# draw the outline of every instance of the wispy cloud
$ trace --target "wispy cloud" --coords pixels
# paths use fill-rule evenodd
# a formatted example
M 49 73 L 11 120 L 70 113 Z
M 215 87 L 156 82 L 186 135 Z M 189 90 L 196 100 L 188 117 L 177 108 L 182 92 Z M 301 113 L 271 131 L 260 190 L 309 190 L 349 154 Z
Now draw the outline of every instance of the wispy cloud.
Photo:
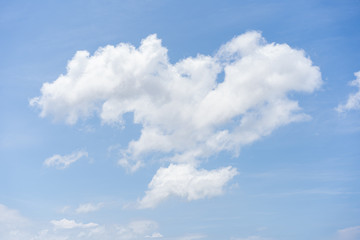
M 5 224 L 23 223 L 27 222 L 27 219 L 20 214 L 17 210 L 11 209 L 6 206 L 2 204 L 0 204 L 0 223 Z
M 48 158 L 44 161 L 44 165 L 48 166 L 49 167 L 54 166 L 59 169 L 64 169 L 70 166 L 70 164 L 74 163 L 83 157 L 88 157 L 88 153 L 85 151 L 78 151 L 68 155 L 63 155 L 65 156 L 59 155 L 57 154 L 49 158 Z
M 77 214 L 78 213 L 87 213 L 97 211 L 103 207 L 104 205 L 104 203 L 100 203 L 94 204 L 90 203 L 86 203 L 84 204 L 80 204 L 78 208 L 75 210 Z
M 100 239 L 105 240 L 122 239 L 126 240 L 149 239 L 158 239 L 163 238 L 163 235 L 157 231 L 158 225 L 156 222 L 149 220 L 139 220 L 130 222 L 126 224 L 114 224 L 102 225 L 92 222 L 85 223 L 78 220 L 63 218 L 59 220 L 50 220 L 51 228 L 47 224 L 43 224 L 24 217 L 17 210 L 9 208 L 7 206 L 0 204 L 0 234 L 1 240 L 21 240 L 25 239 L 38 240 L 67 240 L 71 239 L 84 240 Z
M 10 208 L 2 204 L 0 204 L 0 238 L 3 239 L 8 240 L 29 239 L 29 234 L 24 230 L 27 226 L 31 224 L 31 222 L 26 218 L 20 214 L 17 210 L 13 209 Z
M 360 226 L 354 226 L 356 227 L 351 227 L 339 230 L 337 233 L 338 233 L 338 240 L 356 240 L 360 239 Z
M 335 109 L 339 112 L 344 112 L 350 110 L 355 110 L 360 109 L 360 71 L 353 74 L 356 76 L 356 79 L 350 82 L 350 86 L 354 86 L 359 88 L 357 92 L 354 94 L 350 94 L 346 103 L 345 104 L 341 104 Z
M 70 220 L 63 218 L 65 219 L 57 220 L 52 220 L 51 223 L 54 227 L 54 228 L 59 229 L 65 229 L 82 228 L 91 228 L 96 227 L 99 225 L 95 223 L 89 223 L 85 224 L 80 222 L 76 222 L 75 220 Z
M 145 236 L 145 238 L 162 238 L 163 236 L 163 235 L 157 232 L 155 232 L 150 235 Z
M 140 239 L 146 237 L 146 236 L 152 238 L 160 238 L 163 236 L 159 233 L 153 231 L 157 229 L 158 225 L 156 222 L 148 220 L 141 220 L 139 221 L 135 221 L 131 222 L 127 225 L 121 225 L 117 227 L 117 235 L 118 235 L 120 239 Z

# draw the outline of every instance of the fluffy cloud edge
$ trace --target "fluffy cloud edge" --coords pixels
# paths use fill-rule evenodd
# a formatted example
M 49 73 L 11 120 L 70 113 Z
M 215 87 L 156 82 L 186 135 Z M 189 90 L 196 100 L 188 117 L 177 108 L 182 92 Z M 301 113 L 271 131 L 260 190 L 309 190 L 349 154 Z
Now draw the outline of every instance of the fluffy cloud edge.
M 55 167 L 62 170 L 68 167 L 72 164 L 84 157 L 88 157 L 88 152 L 81 150 L 72 153 L 68 155 L 62 155 L 56 154 L 46 159 L 43 164 L 48 167 Z
M 99 226 L 98 224 L 92 222 L 88 223 L 85 224 L 80 222 L 76 222 L 75 220 L 69 220 L 65 218 L 64 218 L 60 220 L 53 220 L 49 222 L 54 226 L 55 229 L 66 229 L 83 228 L 93 228 Z
M 359 110 L 360 108 L 360 71 L 354 73 L 356 79 L 350 82 L 349 84 L 350 86 L 354 86 L 359 88 L 357 92 L 349 95 L 346 103 L 344 104 L 339 104 L 336 108 L 335 110 L 340 113 L 352 110 Z
M 15 225 L 24 225 L 29 223 L 29 220 L 20 214 L 17 210 L 9 208 L 9 207 L 0 203 L 0 225 L 11 227 Z
M 353 226 L 355 227 L 350 227 L 338 230 L 337 235 L 338 236 L 338 240 L 358 240 L 360 237 L 360 226 Z
M 79 214 L 86 213 L 94 212 L 100 210 L 103 206 L 104 208 L 104 203 L 101 202 L 96 204 L 91 203 L 87 203 L 81 204 L 75 209 L 75 212 Z
M 168 198 L 172 196 L 183 198 L 189 201 L 200 199 L 213 197 L 221 195 L 224 191 L 224 187 L 232 178 L 238 174 L 237 169 L 232 167 L 225 167 L 209 171 L 204 169 L 197 170 L 195 166 L 188 164 L 171 164 L 166 168 L 160 168 L 156 173 L 149 184 L 149 190 L 147 190 L 144 197 L 138 201 L 138 208 L 142 209 L 147 208 L 153 208 Z

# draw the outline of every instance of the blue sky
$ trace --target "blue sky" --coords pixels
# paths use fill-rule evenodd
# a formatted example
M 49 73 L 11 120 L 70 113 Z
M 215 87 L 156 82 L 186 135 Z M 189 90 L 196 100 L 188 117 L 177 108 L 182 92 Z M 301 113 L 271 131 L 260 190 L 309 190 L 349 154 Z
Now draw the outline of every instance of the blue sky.
M 258 1 L 254 0 L 236 1 L 97 1 L 0 1 L 0 42 L 2 57 L 0 64 L 0 130 L 0 238 L 5 240 L 118 239 L 303 240 L 360 240 L 360 72 L 360 1 Z

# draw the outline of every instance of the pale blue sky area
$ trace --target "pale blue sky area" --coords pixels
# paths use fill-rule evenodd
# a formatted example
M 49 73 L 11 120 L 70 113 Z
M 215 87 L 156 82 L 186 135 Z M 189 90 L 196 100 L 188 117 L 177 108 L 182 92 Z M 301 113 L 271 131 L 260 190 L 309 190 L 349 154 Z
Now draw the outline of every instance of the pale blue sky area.
M 106 0 L 72 1 L 0 1 L 0 216 L 0 239 L 9 240 L 27 239 L 38 240 L 77 239 L 136 239 L 283 240 L 360 240 L 360 91 L 360 61 L 360 0 L 326 1 L 274 1 L 247 0 L 241 1 L 167 1 L 163 0 L 125 1 Z M 91 57 L 75 58 L 73 66 L 82 70 L 71 75 L 69 62 L 79 50 L 87 50 Z M 289 111 L 289 116 L 276 109 L 296 101 L 301 108 Z M 118 46 L 107 51 L 94 53 L 97 49 L 109 45 Z M 124 69 L 110 76 L 107 71 L 111 67 Z M 215 75 L 213 88 L 198 83 L 212 80 Z M 68 85 L 62 84 L 60 74 L 68 78 Z M 190 56 L 193 63 L 181 65 Z M 200 67 L 200 61 L 208 61 L 206 67 Z M 46 81 L 50 89 L 40 90 Z M 70 116 L 79 117 L 71 123 Z M 150 55 L 138 55 L 148 50 Z M 254 98 L 261 87 L 262 94 Z M 145 136 L 150 136 L 143 141 L 136 141 Z M 133 49 L 125 53 L 130 44 Z M 168 62 L 161 57 L 168 56 Z

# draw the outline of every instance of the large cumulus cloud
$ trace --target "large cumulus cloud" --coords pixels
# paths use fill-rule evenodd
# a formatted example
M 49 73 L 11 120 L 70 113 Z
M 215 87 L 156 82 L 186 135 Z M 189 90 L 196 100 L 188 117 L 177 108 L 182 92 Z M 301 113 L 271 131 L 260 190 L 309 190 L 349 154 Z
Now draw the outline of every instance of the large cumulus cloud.
M 142 125 L 140 138 L 133 140 L 123 149 L 119 164 L 133 171 L 142 166 L 147 155 L 154 152 L 161 153 L 173 164 L 186 164 L 180 166 L 197 167 L 201 160 L 221 151 L 233 151 L 236 155 L 241 147 L 269 134 L 278 127 L 294 122 L 308 119 L 307 115 L 302 112 L 297 101 L 288 97 L 291 92 L 305 92 L 310 93 L 319 88 L 322 82 L 319 68 L 315 66 L 302 50 L 296 50 L 285 44 L 267 43 L 259 32 L 251 31 L 234 38 L 219 48 L 214 56 L 199 55 L 181 60 L 173 64 L 169 61 L 166 49 L 156 35 L 151 35 L 144 39 L 138 48 L 128 44 L 122 43 L 116 46 L 108 46 L 98 49 L 92 56 L 86 51 L 78 51 L 68 65 L 66 74 L 61 76 L 52 83 L 45 83 L 41 89 L 41 96 L 31 99 L 31 105 L 41 108 L 41 117 L 50 116 L 57 120 L 63 120 L 69 124 L 74 124 L 80 119 L 84 119 L 97 114 L 105 124 L 123 124 L 123 114 L 131 111 L 134 115 L 134 122 Z M 233 171 L 222 171 L 223 179 L 228 179 L 235 175 Z M 156 185 L 154 181 L 150 192 L 156 192 Z M 171 171 L 183 168 L 171 166 Z

